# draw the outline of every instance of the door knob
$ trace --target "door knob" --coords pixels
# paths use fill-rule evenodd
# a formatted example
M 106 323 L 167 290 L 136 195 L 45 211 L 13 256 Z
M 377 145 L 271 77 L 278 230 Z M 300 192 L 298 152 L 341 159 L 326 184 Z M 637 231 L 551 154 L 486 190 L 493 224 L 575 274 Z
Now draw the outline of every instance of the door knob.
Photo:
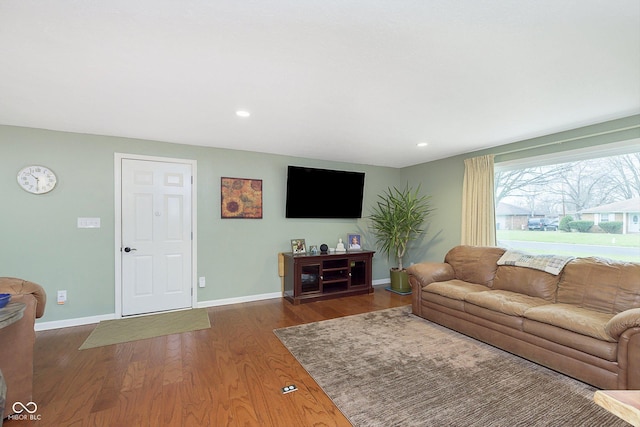
M 123 251 L 128 253 L 132 251 L 136 251 L 138 249 L 127 247 L 126 247 L 123 249 L 125 250 Z

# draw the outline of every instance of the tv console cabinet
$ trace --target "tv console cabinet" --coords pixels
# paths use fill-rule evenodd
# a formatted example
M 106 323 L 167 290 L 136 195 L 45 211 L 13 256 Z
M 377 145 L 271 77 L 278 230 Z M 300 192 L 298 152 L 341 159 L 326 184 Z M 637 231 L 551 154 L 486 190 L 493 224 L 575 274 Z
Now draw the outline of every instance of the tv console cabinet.
M 372 259 L 375 252 L 363 250 L 343 253 L 317 254 L 318 255 L 284 253 L 284 297 L 293 304 L 297 304 L 333 298 L 369 293 L 373 293 L 372 280 Z

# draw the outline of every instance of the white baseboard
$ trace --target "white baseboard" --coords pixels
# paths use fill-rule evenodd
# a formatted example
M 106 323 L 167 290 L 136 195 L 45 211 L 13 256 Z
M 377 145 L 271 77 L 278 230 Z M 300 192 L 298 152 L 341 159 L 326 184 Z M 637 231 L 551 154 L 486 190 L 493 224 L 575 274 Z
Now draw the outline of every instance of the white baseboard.
M 282 292 L 276 292 L 274 293 L 270 293 L 253 295 L 241 297 L 231 298 L 219 300 L 215 300 L 205 301 L 198 302 L 198 308 L 202 308 L 220 306 L 241 303 L 257 301 L 278 298 L 282 298 Z
M 34 327 L 35 331 L 42 331 L 76 326 L 80 326 L 90 324 L 98 323 L 104 320 L 111 320 L 116 318 L 114 312 L 113 314 L 109 314 L 94 316 L 80 318 L 68 319 L 56 321 L 41 322 L 37 322 Z
M 34 327 L 35 331 L 43 331 L 98 323 L 105 320 L 111 320 L 116 318 L 115 313 L 102 315 L 45 322 L 37 322 Z M 275 293 L 261 294 L 220 300 L 204 301 L 196 303 L 198 308 L 202 308 L 249 302 L 282 297 L 280 292 Z
M 57 321 L 39 322 L 35 323 L 35 330 L 40 331 L 92 324 L 105 320 L 111 320 L 116 318 L 115 313 L 95 316 L 62 320 Z M 269 293 L 217 300 L 203 301 L 197 303 L 197 308 L 203 308 L 227 305 L 264 300 L 269 299 L 282 298 L 282 292 Z M 373 286 L 387 285 L 389 283 L 388 279 L 381 279 L 372 281 Z

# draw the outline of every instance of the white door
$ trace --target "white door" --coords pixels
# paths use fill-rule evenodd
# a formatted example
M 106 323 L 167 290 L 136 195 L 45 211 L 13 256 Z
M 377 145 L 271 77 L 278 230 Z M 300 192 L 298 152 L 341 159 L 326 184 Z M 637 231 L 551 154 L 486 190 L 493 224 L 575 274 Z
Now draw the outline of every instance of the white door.
M 630 219 L 627 232 L 631 233 L 635 233 L 640 232 L 640 214 L 636 213 L 631 213 L 627 215 L 624 216 L 626 217 L 630 217 Z
M 122 193 L 121 213 L 122 217 L 121 234 L 122 316 L 192 307 L 192 281 L 191 272 L 192 258 L 192 168 L 190 164 L 140 160 L 122 159 L 121 177 Z

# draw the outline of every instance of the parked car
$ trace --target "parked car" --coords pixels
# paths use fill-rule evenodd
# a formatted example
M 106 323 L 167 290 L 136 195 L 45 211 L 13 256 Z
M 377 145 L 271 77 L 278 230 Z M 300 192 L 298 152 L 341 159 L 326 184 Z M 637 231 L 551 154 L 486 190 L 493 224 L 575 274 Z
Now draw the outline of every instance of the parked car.
M 528 218 L 528 230 L 549 231 L 557 231 L 559 224 L 558 220 L 553 220 L 549 218 Z

